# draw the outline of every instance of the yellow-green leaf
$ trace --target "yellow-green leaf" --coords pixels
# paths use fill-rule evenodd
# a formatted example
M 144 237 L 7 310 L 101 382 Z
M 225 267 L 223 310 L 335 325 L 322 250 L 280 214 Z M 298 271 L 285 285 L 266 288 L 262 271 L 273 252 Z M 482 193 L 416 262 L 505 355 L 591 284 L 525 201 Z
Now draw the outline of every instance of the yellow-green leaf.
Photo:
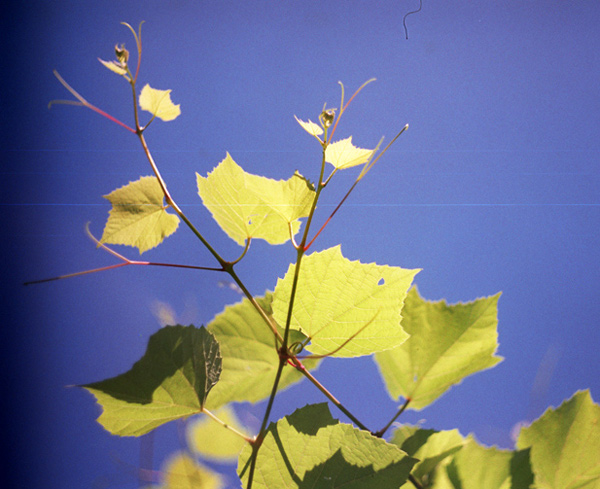
M 326 403 L 306 406 L 270 425 L 257 456 L 253 487 L 257 489 L 299 488 L 304 489 L 397 489 L 407 478 L 417 460 L 409 456 L 398 447 L 372 435 L 368 432 L 340 422 L 332 418 Z M 239 456 L 238 472 L 245 486 L 248 481 L 250 457 L 253 450 L 247 445 Z
M 536 480 L 536 487 L 540 489 L 600 489 L 600 405 L 593 402 L 589 391 L 580 391 L 556 409 L 550 408 L 537 420 L 528 427 L 522 429 L 517 440 L 517 448 L 531 448 L 531 461 Z
M 101 239 L 101 243 L 126 245 L 137 247 L 141 253 L 158 245 L 167 237 L 175 232 L 180 222 L 178 216 L 168 213 L 163 203 L 163 193 L 156 177 L 146 176 L 114 191 L 104 197 L 111 202 L 112 208 Z
M 301 126 L 302 128 L 310 134 L 318 138 L 319 135 L 323 134 L 323 130 L 320 125 L 314 123 L 310 120 L 308 120 L 308 122 L 303 121 L 295 116 L 294 116 L 296 120 Z
M 366 163 L 371 157 L 374 151 L 355 147 L 352 143 L 352 137 L 351 137 L 329 144 L 327 147 L 325 153 L 326 162 L 330 163 L 337 169 L 343 169 L 352 167 Z
M 207 401 L 207 409 L 216 409 L 230 402 L 258 402 L 268 397 L 271 391 L 279 363 L 279 357 L 275 347 L 274 334 L 247 298 L 241 302 L 227 307 L 208 324 L 207 328 L 216 338 L 219 343 L 223 362 L 220 378 Z M 294 368 L 284 368 L 279 384 L 280 390 L 303 379 L 303 375 Z M 270 293 L 263 298 L 256 298 L 257 303 L 270 315 L 272 297 Z M 291 331 L 290 342 L 301 341 L 306 337 L 297 331 Z M 303 363 L 307 369 L 315 369 L 320 360 L 307 360 Z M 279 334 L 284 335 L 281 328 Z
M 99 58 L 97 59 L 107 68 L 111 71 L 119 75 L 123 76 L 127 75 L 127 71 L 125 68 L 115 61 L 105 61 Z
M 178 325 L 162 328 L 150 338 L 145 354 L 130 370 L 118 376 L 82 386 L 95 396 L 103 411 L 97 421 L 112 434 L 123 436 L 140 436 L 169 421 L 183 418 L 201 412 L 209 392 L 219 379 L 222 362 L 218 344 L 213 335 L 204 328 L 186 327 Z
M 479 444 L 471 434 L 462 449 L 456 453 L 451 461 L 444 467 L 439 469 L 442 473 L 437 473 L 433 485 L 427 487 L 434 489 L 527 489 L 533 487 L 533 476 L 529 462 L 529 450 L 518 451 L 502 450 L 495 447 L 486 447 Z
M 289 180 L 279 181 L 247 173 L 227 154 L 225 159 L 205 178 L 197 174 L 198 193 L 216 221 L 229 237 L 242 246 L 248 238 L 261 238 L 272 244 L 280 244 L 289 240 L 291 235 L 290 228 L 295 235 L 300 227 L 299 218 L 308 216 L 314 196 L 314 186 L 297 172 Z
M 180 115 L 180 105 L 175 105 L 171 100 L 170 94 L 172 90 L 165 90 L 153 89 L 147 83 L 143 88 L 139 97 L 139 103 L 142 110 L 148 111 L 164 121 L 172 121 Z
M 429 302 L 420 297 L 417 290 L 413 288 L 409 292 L 404 305 L 402 326 L 411 336 L 406 342 L 397 348 L 376 354 L 375 358 L 390 394 L 394 399 L 400 396 L 412 399 L 409 408 L 419 410 L 432 403 L 453 385 L 461 382 L 463 378 L 476 372 L 489 368 L 500 362 L 502 358 L 494 355 L 498 346 L 497 339 L 497 304 L 500 294 L 465 304 L 448 305 L 445 301 Z
M 413 476 L 425 486 L 427 481 L 431 479 L 434 471 L 443 461 L 461 449 L 465 443 L 464 439 L 457 430 L 445 431 L 440 432 L 429 429 L 422 429 L 416 426 L 404 425 L 395 430 L 392 438 L 390 442 L 398 446 L 409 455 L 419 460 L 411 472 Z M 415 487 L 408 482 L 400 489 L 411 489 Z
M 224 461 L 236 459 L 246 442 L 243 438 L 229 429 L 207 416 L 201 416 L 192 421 L 186 428 L 186 437 L 191 450 L 201 456 L 220 461 Z M 233 428 L 245 435 L 244 430 L 233 409 L 228 406 L 226 406 L 213 413 L 228 426 Z
M 225 487 L 222 479 L 219 474 L 200 464 L 184 452 L 177 452 L 169 458 L 162 469 L 162 477 L 163 483 L 159 489 L 221 489 Z
M 339 245 L 324 251 L 305 256 L 301 266 L 290 327 L 300 331 L 312 341 L 307 347 L 310 352 L 340 357 L 350 357 L 370 354 L 395 347 L 406 341 L 408 335 L 400 324 L 403 301 L 415 275 L 420 270 L 409 270 L 398 267 L 382 266 L 374 263 L 366 264 L 344 258 Z M 279 279 L 274 292 L 273 313 L 279 324 L 285 324 L 295 271 L 295 265 L 291 265 L 283 279 Z

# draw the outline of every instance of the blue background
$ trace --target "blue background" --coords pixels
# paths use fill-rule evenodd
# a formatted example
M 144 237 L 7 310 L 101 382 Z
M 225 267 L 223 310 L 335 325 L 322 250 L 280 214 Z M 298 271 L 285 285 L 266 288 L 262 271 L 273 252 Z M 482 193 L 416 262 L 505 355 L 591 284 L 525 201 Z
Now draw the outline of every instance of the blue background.
M 50 100 L 71 97 L 51 74 L 54 68 L 91 103 L 132 125 L 130 90 L 127 83 L 101 66 L 96 58 L 113 59 L 113 44 L 123 42 L 133 52 L 134 42 L 121 20 L 136 26 L 142 19 L 144 51 L 139 83 L 172 90 L 172 99 L 182 107 L 182 115 L 172 123 L 154 122 L 145 136 L 175 199 L 222 254 L 233 259 L 242 250 L 220 231 L 196 195 L 195 171 L 205 175 L 229 152 L 246 171 L 282 180 L 297 170 L 312 179 L 318 178 L 319 146 L 292 118 L 316 119 L 323 105 L 339 107 L 339 79 L 350 93 L 370 77 L 378 78 L 351 105 L 336 133 L 339 138 L 353 135 L 355 145 L 370 148 L 384 135 L 389 139 L 407 122 L 410 128 L 358 187 L 316 243 L 315 250 L 340 244 L 348 259 L 422 269 L 416 280 L 421 294 L 431 300 L 466 301 L 504 291 L 499 304 L 499 354 L 507 359 L 497 367 L 464 380 L 425 411 L 406 413 L 400 420 L 435 428 L 473 432 L 483 443 L 512 448 L 511 429 L 587 387 L 599 397 L 600 173 L 598 169 L 600 113 L 600 6 L 597 2 L 491 1 L 447 2 L 425 0 L 422 11 L 407 18 L 410 38 L 406 41 L 401 19 L 418 1 L 335 1 L 234 2 L 221 0 L 196 2 L 36 1 L 2 7 L 2 248 L 3 262 L 2 387 L 5 454 L 3 475 L 18 487 L 43 488 L 139 487 L 139 467 L 146 468 L 152 447 L 154 468 L 183 443 L 176 423 L 161 428 L 148 440 L 112 437 L 95 422 L 100 410 L 88 392 L 68 387 L 124 373 L 144 352 L 148 337 L 160 327 L 153 310 L 159 300 L 172 305 L 182 323 L 205 324 L 239 295 L 217 283 L 225 277 L 215 273 L 134 267 L 27 287 L 22 282 L 116 263 L 84 235 L 85 222 L 100 237 L 110 205 L 102 196 L 150 171 L 135 136 L 87 109 L 65 106 L 46 107 Z M 399 405 L 388 397 L 371 359 L 325 361 L 316 375 L 366 425 L 379 430 Z M 290 246 L 269 247 L 257 240 L 239 266 L 239 274 L 255 295 L 273 288 L 296 254 Z M 212 258 L 184 227 L 142 259 L 212 266 Z M 274 420 L 305 404 L 325 400 L 310 384 L 288 389 L 275 403 Z M 320 225 L 353 181 L 356 172 L 350 170 L 336 178 L 324 194 L 316 221 Z M 240 416 L 251 424 L 263 415 L 264 405 L 241 406 Z M 138 250 L 121 249 L 134 260 Z

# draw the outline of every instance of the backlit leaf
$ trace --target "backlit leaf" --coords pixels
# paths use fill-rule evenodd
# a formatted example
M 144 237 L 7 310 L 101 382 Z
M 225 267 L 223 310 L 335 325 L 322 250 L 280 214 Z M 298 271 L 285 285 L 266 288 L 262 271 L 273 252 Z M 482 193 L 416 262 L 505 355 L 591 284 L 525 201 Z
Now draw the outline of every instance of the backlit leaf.
M 260 489 L 288 488 L 311 489 L 339 488 L 350 489 L 397 489 L 407 478 L 412 467 L 417 462 L 396 446 L 350 425 L 340 423 L 332 418 L 327 405 L 323 403 L 305 406 L 275 423 L 271 423 L 258 453 L 253 488 Z M 242 450 L 237 471 L 245 484 L 247 480 L 251 449 L 248 445 Z
M 104 197 L 110 201 L 112 206 L 101 240 L 102 243 L 127 245 L 137 247 L 141 253 L 158 245 L 167 237 L 175 232 L 179 223 L 178 216 L 168 213 L 163 203 L 164 195 L 156 177 L 146 176 L 114 191 Z
M 139 97 L 139 102 L 141 109 L 149 112 L 164 121 L 172 121 L 180 115 L 180 105 L 175 105 L 171 100 L 170 94 L 172 90 L 165 90 L 153 89 L 148 84 L 143 87 Z
M 115 61 L 105 61 L 101 59 L 98 59 L 106 68 L 115 73 L 123 76 L 127 75 L 127 70 L 117 62 Z
M 296 121 L 301 125 L 303 129 L 313 136 L 317 137 L 322 134 L 323 134 L 323 130 L 321 126 L 309 120 L 306 122 L 299 119 L 295 116 Z
M 445 301 L 429 302 L 422 299 L 414 287 L 409 292 L 404 305 L 402 326 L 411 336 L 403 345 L 392 350 L 376 354 L 375 359 L 386 384 L 387 389 L 394 400 L 400 396 L 412 399 L 409 408 L 419 410 L 432 403 L 452 386 L 471 374 L 492 367 L 503 359 L 494 355 L 497 349 L 497 304 L 500 294 L 486 298 L 482 298 L 470 303 L 449 305 Z
M 533 487 L 533 477 L 529 463 L 529 450 L 519 451 L 502 450 L 495 447 L 485 447 L 477 443 L 471 435 L 467 442 L 446 466 L 440 469 L 443 473 L 437 474 L 430 488 L 436 489 L 528 489 Z
M 245 298 L 242 302 L 228 307 L 213 319 L 207 327 L 215 336 L 219 343 L 223 360 L 223 367 L 220 380 L 211 393 L 207 403 L 207 409 L 216 409 L 232 401 L 256 403 L 268 397 L 271 391 L 279 361 L 279 357 L 275 347 L 274 335 L 252 304 Z M 285 367 L 279 385 L 282 388 L 303 379 L 303 375 L 291 367 Z M 267 313 L 271 315 L 271 293 L 264 298 L 258 298 L 257 301 Z M 295 331 L 290 342 L 301 341 L 306 337 Z M 316 368 L 318 361 L 304 361 L 305 366 L 310 369 Z
M 221 368 L 221 358 L 218 344 L 213 335 L 204 328 L 177 325 L 162 328 L 150 338 L 145 354 L 129 371 L 116 377 L 82 386 L 94 395 L 104 411 L 97 421 L 111 433 L 122 436 L 140 436 L 167 422 L 201 412 L 209 392 L 219 379 Z
M 440 463 L 444 460 L 460 450 L 466 442 L 457 430 L 439 432 L 431 429 L 422 429 L 416 426 L 405 425 L 395 430 L 392 438 L 390 442 L 398 446 L 409 455 L 419 460 L 412 471 L 412 475 L 426 487 L 427 481 L 431 480 L 433 472 Z M 415 487 L 408 481 L 401 489 L 409 489 Z
M 291 225 L 293 234 L 297 233 L 300 227 L 299 218 L 308 216 L 314 197 L 314 189 L 312 184 L 296 172 L 289 180 L 279 181 L 247 173 L 228 155 L 206 178 L 197 174 L 198 193 L 216 221 L 229 237 L 242 246 L 248 238 L 261 238 L 272 244 L 280 244 L 289 240 L 291 235 L 290 230 Z
M 325 153 L 326 162 L 331 164 L 338 169 L 343 169 L 352 167 L 366 163 L 372 155 L 374 150 L 363 149 L 356 147 L 352 144 L 352 137 L 351 137 L 329 144 L 327 147 Z
M 594 403 L 589 391 L 580 391 L 556 409 L 550 408 L 537 420 L 528 427 L 521 429 L 517 442 L 517 448 L 531 448 L 531 461 L 536 480 L 536 487 L 542 489 L 574 489 L 578 488 L 593 489 L 600 489 L 600 405 Z
M 184 452 L 177 452 L 166 461 L 161 473 L 163 483 L 159 489 L 220 489 L 225 487 L 225 486 L 219 474 L 200 464 Z
M 327 354 L 333 352 L 332 356 L 349 357 L 364 355 L 396 347 L 406 341 L 408 335 L 400 324 L 403 301 L 415 275 L 420 270 L 408 270 L 397 267 L 383 266 L 350 261 L 342 256 L 340 245 L 324 251 L 305 256 L 302 261 L 294 305 L 291 328 L 299 330 L 312 340 L 307 350 L 316 354 Z M 283 279 L 279 279 L 274 292 L 273 315 L 280 324 L 285 324 L 295 268 L 292 264 Z M 343 344 L 354 335 L 350 342 Z
M 188 445 L 193 452 L 205 457 L 217 460 L 229 460 L 237 458 L 246 441 L 238 435 L 215 421 L 209 417 L 203 415 L 202 417 L 198 417 L 186 426 L 186 436 L 188 441 Z M 229 426 L 234 428 L 239 432 L 245 434 L 240 422 L 232 408 L 225 406 L 214 413 L 218 418 Z

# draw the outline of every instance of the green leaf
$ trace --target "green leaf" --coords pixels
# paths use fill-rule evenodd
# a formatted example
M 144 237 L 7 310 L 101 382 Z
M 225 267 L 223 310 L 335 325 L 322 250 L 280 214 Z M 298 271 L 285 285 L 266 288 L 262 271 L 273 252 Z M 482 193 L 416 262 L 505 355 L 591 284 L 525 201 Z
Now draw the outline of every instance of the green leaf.
M 289 240 L 292 234 L 296 234 L 300 228 L 299 218 L 308 216 L 315 194 L 313 185 L 297 172 L 287 181 L 279 181 L 247 173 L 227 154 L 225 159 L 205 178 L 197 174 L 198 193 L 216 221 L 229 237 L 241 245 L 249 238 L 265 239 L 269 244 L 280 244 Z
M 245 299 L 240 303 L 226 307 L 224 311 L 213 319 L 207 327 L 215 336 L 219 343 L 223 360 L 223 367 L 219 383 L 215 386 L 207 403 L 207 409 L 216 409 L 230 402 L 259 402 L 270 395 L 279 362 L 279 357 L 275 347 L 274 335 L 249 300 Z M 302 374 L 292 367 L 285 367 L 279 385 L 281 389 L 304 378 Z M 255 299 L 267 313 L 271 315 L 271 294 L 267 294 L 265 298 Z M 290 342 L 301 341 L 306 337 L 295 331 L 295 335 L 290 338 Z M 309 369 L 314 369 L 319 362 L 308 360 L 303 364 Z
M 161 471 L 162 472 L 163 484 L 159 487 L 162 489 L 220 489 L 225 487 L 223 482 L 219 474 L 200 464 L 184 452 L 177 452 L 167 460 Z
M 221 368 L 221 358 L 218 344 L 213 335 L 204 328 L 177 325 L 163 328 L 150 337 L 145 355 L 129 371 L 116 377 L 82 386 L 94 395 L 104 411 L 97 421 L 111 433 L 122 436 L 140 436 L 167 422 L 201 412 L 209 392 L 219 379 Z
M 315 123 L 314 123 L 310 120 L 308 120 L 308 122 L 303 121 L 294 116 L 297 122 L 300 124 L 303 129 L 313 136 L 318 138 L 319 135 L 323 134 L 323 130 L 321 126 Z
M 432 489 L 444 489 L 448 488 L 457 489 L 528 489 L 532 487 L 533 479 L 529 463 L 529 451 L 517 451 L 501 450 L 494 447 L 485 447 L 477 443 L 471 435 L 467 442 L 460 451 L 455 454 L 451 462 L 441 469 L 444 473 L 435 474 Z
M 351 489 L 397 489 L 407 478 L 412 467 L 416 461 L 394 445 L 350 425 L 340 423 L 332 418 L 327 405 L 323 403 L 305 406 L 275 423 L 271 423 L 257 456 L 253 487 L 257 489 L 291 488 L 312 489 L 338 488 Z M 237 470 L 245 485 L 248 478 L 248 470 L 252 449 L 248 446 L 242 450 Z
M 411 400 L 409 408 L 419 410 L 429 405 L 449 389 L 452 385 L 460 383 L 462 379 L 476 372 L 489 368 L 500 362 L 502 358 L 494 355 L 497 349 L 497 304 L 500 294 L 463 304 L 448 305 L 445 301 L 429 302 L 421 298 L 416 288 L 412 288 L 409 292 L 404 305 L 402 326 L 411 336 L 403 345 L 392 350 L 376 354 L 375 359 L 390 395 L 395 399 L 401 396 Z
M 170 94 L 172 90 L 165 90 L 153 89 L 148 84 L 143 87 L 139 97 L 139 102 L 141 109 L 151 113 L 164 121 L 171 121 L 177 118 L 181 113 L 179 104 L 175 105 L 171 100 Z
M 404 425 L 396 430 L 390 442 L 398 446 L 409 455 L 419 460 L 412 471 L 412 475 L 425 486 L 427 482 L 431 478 L 434 471 L 440 463 L 448 457 L 459 451 L 464 445 L 465 441 L 457 430 L 439 432 L 431 429 L 422 429 L 416 426 Z M 406 483 L 401 489 L 409 489 L 415 487 L 410 483 Z
M 344 169 L 360 165 L 366 163 L 371 157 L 374 151 L 355 147 L 352 143 L 352 137 L 351 137 L 329 144 L 327 147 L 325 153 L 326 162 L 330 163 L 337 169 Z
M 178 216 L 168 213 L 163 203 L 163 193 L 156 177 L 146 176 L 114 191 L 104 197 L 111 202 L 112 206 L 100 243 L 117 244 L 138 247 L 140 254 L 160 244 L 167 237 L 175 232 L 179 224 Z
M 188 445 L 193 452 L 199 455 L 219 461 L 225 461 L 237 458 L 246 441 L 238 435 L 207 416 L 203 416 L 197 418 L 186 426 L 186 434 Z M 229 426 L 234 428 L 241 433 L 245 433 L 234 411 L 231 407 L 225 406 L 215 413 L 218 418 Z
M 594 403 L 591 397 L 590 391 L 578 391 L 574 396 L 556 409 L 550 408 L 537 420 L 528 427 L 521 429 L 517 442 L 517 448 L 531 447 L 531 460 L 536 479 L 536 487 L 542 489 L 574 489 L 578 488 L 593 489 L 600 489 L 600 405 Z
M 127 76 L 127 71 L 125 67 L 116 61 L 105 61 L 99 58 L 98 59 L 106 68 L 115 73 L 122 76 Z
M 408 335 L 400 325 L 403 301 L 414 277 L 419 270 L 407 270 L 397 267 L 383 266 L 350 261 L 342 256 L 340 245 L 324 251 L 305 256 L 302 261 L 294 305 L 291 327 L 304 333 L 311 341 L 307 349 L 314 354 L 327 354 L 334 352 L 331 356 L 346 357 L 365 355 L 395 347 L 406 341 Z M 273 309 L 275 319 L 281 324 L 285 324 L 296 265 L 291 265 L 283 279 L 278 280 L 274 293 Z M 354 335 L 351 341 L 343 345 Z

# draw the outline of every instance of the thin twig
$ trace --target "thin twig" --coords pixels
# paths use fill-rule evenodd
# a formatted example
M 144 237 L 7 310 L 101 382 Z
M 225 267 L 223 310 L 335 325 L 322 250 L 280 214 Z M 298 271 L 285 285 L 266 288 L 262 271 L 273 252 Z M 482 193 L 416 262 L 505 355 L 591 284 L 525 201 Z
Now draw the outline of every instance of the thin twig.
M 120 125 L 129 131 L 135 134 L 136 132 L 134 129 L 107 113 L 95 106 L 90 103 L 86 100 L 67 83 L 60 75 L 56 70 L 52 70 L 54 74 L 61 84 L 84 106 L 96 112 L 110 120 Z
M 207 409 L 202 407 L 202 412 L 221 425 L 243 439 L 247 442 L 252 444 L 255 440 L 252 438 L 245 435 L 232 426 L 226 423 L 219 418 L 214 414 Z
M 359 421 L 342 403 L 313 376 L 299 360 L 292 359 L 294 367 L 298 370 L 314 384 L 330 401 L 350 419 L 362 430 L 369 431 L 364 424 Z
M 381 438 L 390 427 L 393 423 L 406 409 L 411 401 L 411 398 L 406 398 L 405 402 L 394 416 L 382 429 L 377 432 L 373 433 L 373 435 Z

